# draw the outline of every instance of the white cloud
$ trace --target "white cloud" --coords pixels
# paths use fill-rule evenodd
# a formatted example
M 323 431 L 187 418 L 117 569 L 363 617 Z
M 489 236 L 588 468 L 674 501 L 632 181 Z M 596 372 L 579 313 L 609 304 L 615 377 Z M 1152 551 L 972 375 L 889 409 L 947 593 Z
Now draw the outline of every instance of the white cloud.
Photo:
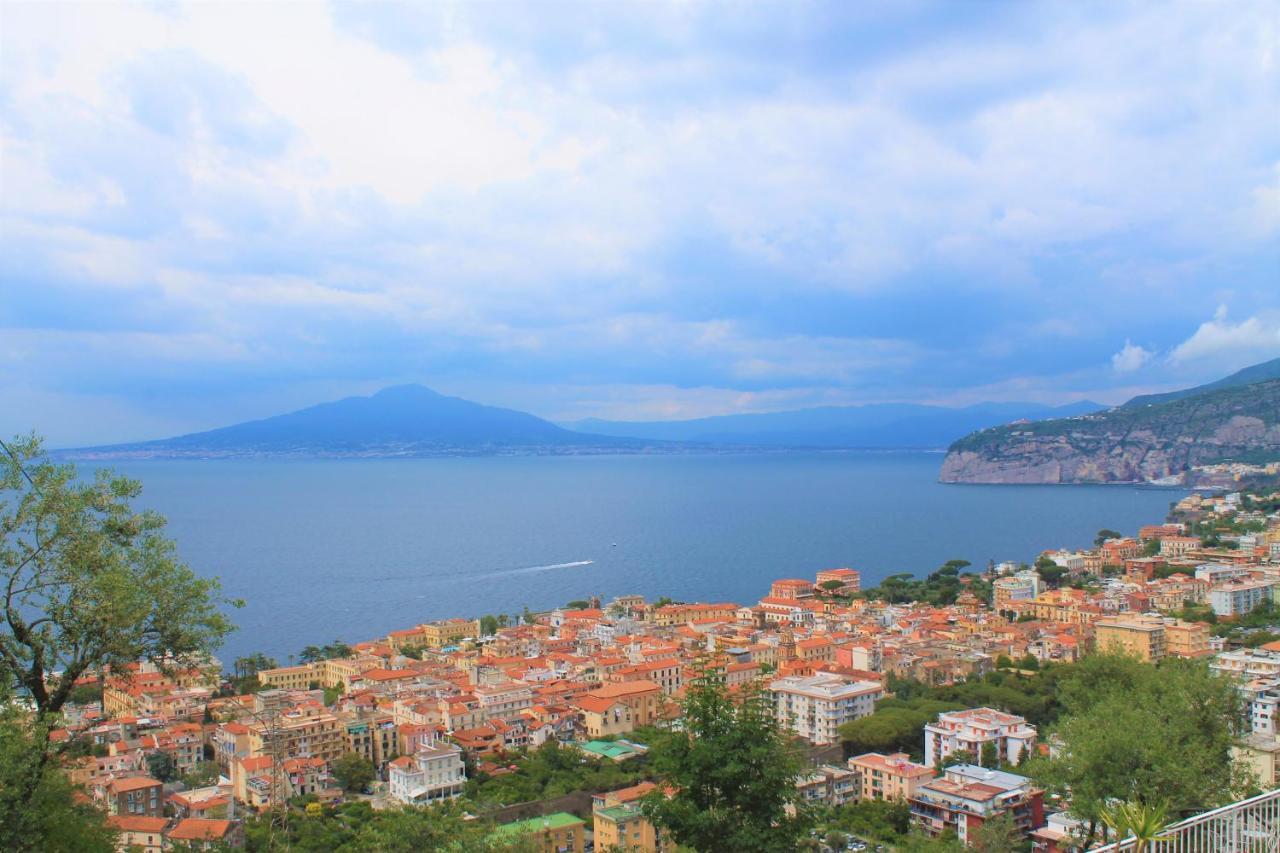
M 1117 373 L 1126 373 L 1136 371 L 1148 363 L 1154 356 L 1153 352 L 1126 339 L 1124 347 L 1118 352 L 1113 355 L 1111 360 L 1113 368 Z
M 1228 308 L 1224 305 L 1218 308 L 1212 320 L 1202 323 L 1191 337 L 1174 348 L 1169 359 L 1175 364 L 1206 359 L 1235 358 L 1264 359 L 1280 355 L 1280 312 L 1269 312 L 1250 317 L 1238 323 L 1232 323 L 1227 319 Z

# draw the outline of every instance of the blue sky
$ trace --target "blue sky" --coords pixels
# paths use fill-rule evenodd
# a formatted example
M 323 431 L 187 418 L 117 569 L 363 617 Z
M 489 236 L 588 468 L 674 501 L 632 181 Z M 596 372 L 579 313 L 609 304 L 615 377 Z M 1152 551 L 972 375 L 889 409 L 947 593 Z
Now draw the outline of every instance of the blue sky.
M 593 416 L 646 419 L 877 401 L 1102 400 L 1205 381 L 1280 353 L 1280 18 L 1273 3 L 1098 3 L 194 4 L 10 3 L 0 33 L 0 432 L 38 430 L 60 444 L 147 438 L 210 427 L 406 381 L 559 419 Z

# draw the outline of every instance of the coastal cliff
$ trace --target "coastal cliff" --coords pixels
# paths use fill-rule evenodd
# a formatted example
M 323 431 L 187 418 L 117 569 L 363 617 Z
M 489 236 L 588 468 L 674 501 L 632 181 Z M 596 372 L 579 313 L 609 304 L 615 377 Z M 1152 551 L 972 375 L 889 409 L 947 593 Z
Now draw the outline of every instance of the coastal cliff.
M 1280 377 L 1242 385 L 1218 384 L 1185 396 L 1154 403 L 1140 399 L 1097 414 L 1038 422 L 1009 424 L 975 432 L 952 444 L 942 466 L 939 480 L 949 483 L 1047 484 L 1070 483 L 1138 483 L 1183 478 L 1196 467 L 1231 461 L 1257 463 L 1280 461 Z

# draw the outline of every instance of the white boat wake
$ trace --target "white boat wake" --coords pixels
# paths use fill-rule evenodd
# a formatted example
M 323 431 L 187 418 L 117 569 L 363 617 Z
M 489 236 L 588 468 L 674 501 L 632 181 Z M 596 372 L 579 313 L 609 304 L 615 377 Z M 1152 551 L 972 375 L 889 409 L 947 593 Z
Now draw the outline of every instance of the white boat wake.
M 533 566 L 492 572 L 472 577 L 486 578 L 539 572 L 584 566 L 593 564 L 595 560 L 582 560 L 563 563 Z

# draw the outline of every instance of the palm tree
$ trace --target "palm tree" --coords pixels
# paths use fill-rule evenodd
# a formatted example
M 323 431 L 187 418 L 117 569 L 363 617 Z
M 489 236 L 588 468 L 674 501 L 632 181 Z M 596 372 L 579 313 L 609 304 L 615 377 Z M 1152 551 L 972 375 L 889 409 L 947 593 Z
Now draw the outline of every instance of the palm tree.
M 1162 802 L 1152 805 L 1140 802 L 1121 802 L 1103 807 L 1100 816 L 1104 823 L 1116 833 L 1117 843 L 1131 835 L 1135 840 L 1134 853 L 1146 853 L 1154 842 L 1169 840 L 1172 836 L 1162 834 L 1167 822 L 1168 803 Z

